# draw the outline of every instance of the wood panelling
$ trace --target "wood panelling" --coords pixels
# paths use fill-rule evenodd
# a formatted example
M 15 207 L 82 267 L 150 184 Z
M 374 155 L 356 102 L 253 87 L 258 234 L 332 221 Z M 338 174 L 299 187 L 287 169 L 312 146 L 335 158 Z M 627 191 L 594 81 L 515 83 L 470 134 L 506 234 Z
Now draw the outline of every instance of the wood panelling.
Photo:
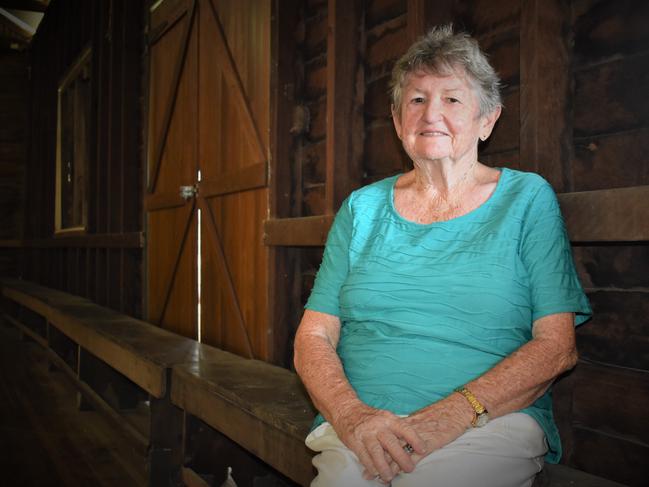
M 195 115 L 197 108 L 196 86 L 198 67 L 198 29 L 195 24 L 197 6 L 193 0 L 183 3 L 184 12 L 179 17 L 175 10 L 170 11 L 166 20 L 170 27 L 149 46 L 150 55 L 147 150 L 148 162 L 147 192 L 159 198 L 178 194 L 181 186 L 194 186 L 197 173 L 197 121 Z M 183 206 L 149 211 L 147 218 L 147 320 L 187 337 L 195 338 L 197 331 L 197 270 L 195 262 L 197 243 L 197 222 L 195 216 L 195 201 L 190 198 Z
M 575 159 L 573 163 L 573 171 L 574 189 L 578 191 L 585 191 L 609 188 L 621 188 L 640 184 L 645 185 L 649 184 L 649 165 L 643 163 L 649 150 L 649 127 L 644 127 L 639 129 L 620 133 L 607 134 L 602 136 L 582 137 L 575 139 Z
M 544 1 L 536 0 L 525 0 L 521 3 L 520 78 L 520 158 L 524 168 L 540 173 L 552 184 L 556 191 L 566 191 L 570 189 L 569 174 L 569 164 L 572 158 L 571 123 L 569 104 L 571 83 L 569 72 L 570 61 L 569 40 L 567 36 L 570 21 L 568 5 L 559 0 Z
M 634 187 L 562 194 L 558 196 L 570 236 L 572 242 L 595 241 L 599 242 L 622 241 L 649 241 L 649 228 L 646 224 L 649 207 L 649 186 L 636 186 Z
M 586 427 L 575 426 L 575 442 L 574 453 L 570 458 L 570 465 L 599 476 L 611 479 L 632 487 L 642 487 L 646 485 L 646 480 L 649 476 L 649 464 L 645 461 L 649 454 L 649 447 L 645 444 L 638 444 L 634 442 L 630 442 L 616 436 L 600 434 Z
M 389 20 L 407 14 L 407 0 L 372 0 L 366 4 L 366 29 L 370 30 L 375 26 Z
M 646 337 L 646 330 L 649 325 L 649 301 L 642 290 L 623 291 L 609 290 L 598 290 L 587 293 L 594 312 L 592 322 L 577 329 L 579 351 L 582 357 L 594 361 L 647 371 L 649 367 L 649 341 Z
M 644 95 L 649 89 L 649 52 L 635 56 L 617 59 L 575 72 L 574 125 L 574 135 L 580 137 L 633 130 L 649 125 L 649 99 Z
M 325 215 L 321 216 L 313 216 L 297 218 L 272 219 L 265 222 L 265 228 L 264 241 L 266 245 L 283 246 L 322 246 L 326 240 L 327 235 L 333 219 L 333 215 Z
M 617 244 L 578 246 L 574 247 L 573 251 L 582 284 L 586 288 L 603 288 L 614 289 L 649 288 L 649 273 L 645 272 L 649 265 L 649 246 L 642 243 Z
M 269 360 L 273 354 L 270 343 L 273 324 L 268 322 L 268 249 L 263 244 L 263 223 L 268 213 L 268 198 L 267 181 L 270 125 L 270 44 L 271 2 L 239 2 L 217 1 L 200 3 L 199 76 L 198 86 L 199 162 L 201 177 L 199 195 L 202 212 L 201 269 L 202 294 L 201 307 L 201 340 L 247 357 Z
M 327 68 L 327 107 L 325 205 L 325 213 L 333 214 L 350 192 L 360 186 L 361 179 L 363 126 L 362 107 L 364 96 L 364 70 L 360 61 L 363 47 L 361 40 L 362 22 L 362 3 L 358 0 L 342 2 L 338 0 L 329 0 L 328 7 Z
M 0 239 L 15 239 L 20 238 L 22 231 L 23 190 L 24 186 L 23 177 L 26 163 L 28 138 L 27 97 L 27 80 L 28 72 L 27 57 L 24 53 L 0 51 L 0 105 L 2 109 L 0 113 L 0 206 L 3 210 L 0 214 Z M 0 266 L 0 273 L 9 271 L 11 267 L 3 262 Z M 8 253 L 2 251 L 1 255 L 8 257 Z
M 366 74 L 368 81 L 385 76 L 391 73 L 393 63 L 405 52 L 409 45 L 409 40 L 407 26 L 407 15 L 403 15 L 386 21 L 367 32 L 367 46 L 365 55 L 366 69 Z
M 143 43 L 143 1 L 116 0 L 112 2 L 58 2 L 51 4 L 28 50 L 32 76 L 29 85 L 30 100 L 28 105 L 30 142 L 28 150 L 25 176 L 30 197 L 25 200 L 24 232 L 21 236 L 21 274 L 27 278 L 96 299 L 101 304 L 118 307 L 127 306 L 134 313 L 141 312 L 141 286 L 140 275 L 142 235 L 140 130 L 142 109 L 140 104 Z M 56 91 L 62 76 L 86 46 L 92 49 L 92 93 L 91 122 L 86 142 L 92 149 L 86 173 L 88 180 L 88 229 L 86 235 L 73 235 L 52 239 L 54 219 L 54 158 L 56 151 Z M 111 253 L 105 248 L 115 248 Z M 108 293 L 107 286 L 114 288 Z
M 574 37 L 574 53 L 576 65 L 582 66 L 605 61 L 621 56 L 627 56 L 645 52 L 649 44 L 649 32 L 646 28 L 646 21 L 649 16 L 649 4 L 641 0 L 625 0 L 611 1 L 589 0 L 574 0 L 572 4 Z

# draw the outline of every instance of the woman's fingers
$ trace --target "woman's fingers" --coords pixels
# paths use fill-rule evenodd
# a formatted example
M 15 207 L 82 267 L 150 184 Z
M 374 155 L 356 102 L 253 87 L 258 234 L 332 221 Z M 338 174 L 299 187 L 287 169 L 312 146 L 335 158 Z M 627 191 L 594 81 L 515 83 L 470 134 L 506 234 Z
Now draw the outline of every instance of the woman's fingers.
M 410 453 L 405 450 L 403 446 L 405 444 L 391 432 L 388 434 L 382 433 L 379 439 L 384 450 L 397 465 L 401 471 L 407 472 L 411 472 L 415 469 L 415 464 L 412 459 Z
M 365 446 L 371 458 L 373 465 L 382 481 L 386 482 L 390 482 L 394 476 L 392 469 L 389 463 L 386 459 L 385 451 L 379 441 L 376 438 L 371 441 L 371 444 Z
M 426 443 L 416 431 L 404 421 L 400 421 L 399 428 L 396 434 L 404 441 L 400 446 L 410 445 L 410 446 L 414 453 L 421 455 L 426 455 L 428 452 Z

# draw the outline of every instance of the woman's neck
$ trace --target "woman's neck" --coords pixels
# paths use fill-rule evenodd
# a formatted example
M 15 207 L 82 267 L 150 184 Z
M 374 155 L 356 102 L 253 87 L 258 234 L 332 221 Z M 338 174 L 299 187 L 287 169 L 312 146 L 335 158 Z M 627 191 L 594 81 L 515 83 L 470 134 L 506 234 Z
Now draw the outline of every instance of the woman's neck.
M 457 190 L 461 187 L 466 187 L 471 185 L 476 180 L 476 167 L 478 163 L 477 157 L 462 161 L 436 160 L 414 161 L 414 189 L 418 192 L 425 193 L 439 197 L 446 200 Z

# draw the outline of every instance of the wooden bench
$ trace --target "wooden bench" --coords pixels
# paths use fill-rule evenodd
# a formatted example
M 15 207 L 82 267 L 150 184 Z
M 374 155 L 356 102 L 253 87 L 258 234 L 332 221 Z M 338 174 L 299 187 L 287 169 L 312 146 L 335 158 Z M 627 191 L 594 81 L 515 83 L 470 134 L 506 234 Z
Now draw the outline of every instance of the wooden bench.
M 301 485 L 308 485 L 315 474 L 310 460 L 314 454 L 303 444 L 316 413 L 298 377 L 288 370 L 256 360 L 247 360 L 230 354 L 219 356 L 210 352 L 197 364 L 173 366 L 171 385 L 171 397 L 172 403 L 216 429 L 295 482 Z
M 47 334 L 41 336 L 12 316 L 4 316 L 46 347 L 50 345 L 50 326 L 55 328 L 79 346 L 79 357 L 86 350 L 131 380 L 150 395 L 151 405 L 150 436 L 150 486 L 176 485 L 189 439 L 183 434 L 190 419 L 196 418 L 227 437 L 297 484 L 308 486 L 315 473 L 311 465 L 312 454 L 303 443 L 316 412 L 297 376 L 290 371 L 256 360 L 249 360 L 168 332 L 149 324 L 98 306 L 82 298 L 21 281 L 2 279 L 0 283 L 4 297 L 44 317 L 48 323 Z M 535 481 L 534 487 L 621 487 L 619 484 L 559 465 L 548 465 Z M 182 468 L 184 483 L 193 486 L 207 486 L 197 471 Z M 84 382 L 83 361 L 79 361 L 77 373 L 79 381 Z

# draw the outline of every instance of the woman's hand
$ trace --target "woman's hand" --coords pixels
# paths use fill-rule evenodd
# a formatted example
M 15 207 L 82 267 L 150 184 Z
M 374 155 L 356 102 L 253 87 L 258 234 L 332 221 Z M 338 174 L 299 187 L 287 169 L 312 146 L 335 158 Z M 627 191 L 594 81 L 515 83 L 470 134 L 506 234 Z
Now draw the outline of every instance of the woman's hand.
M 417 432 L 402 418 L 387 411 L 373 408 L 359 402 L 347 407 L 342 407 L 332 420 L 332 424 L 341 441 L 356 454 L 359 460 L 365 468 L 365 477 L 369 479 L 379 477 L 384 482 L 390 482 L 399 471 L 411 472 L 416 464 L 414 454 L 423 457 L 426 452 L 426 444 Z M 406 443 L 411 445 L 414 450 L 413 456 L 405 451 L 403 447 Z
M 412 456 L 413 461 L 417 462 L 427 455 L 453 441 L 464 433 L 470 426 L 475 413 L 465 398 L 458 394 L 451 395 L 403 419 L 406 424 L 416 431 L 425 443 L 425 453 L 414 452 Z

